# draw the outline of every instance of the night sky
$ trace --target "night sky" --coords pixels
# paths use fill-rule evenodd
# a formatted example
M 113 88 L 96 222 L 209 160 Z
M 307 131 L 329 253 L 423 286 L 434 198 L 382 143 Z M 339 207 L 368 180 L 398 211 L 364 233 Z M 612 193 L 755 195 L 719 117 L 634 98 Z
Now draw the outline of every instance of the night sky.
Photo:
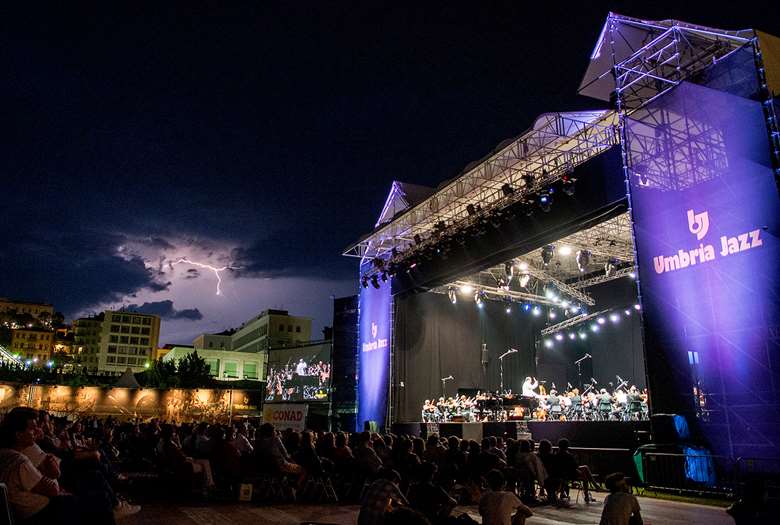
M 498 143 L 525 130 L 539 113 L 601 107 L 599 102 L 577 96 L 575 92 L 608 11 L 650 19 L 674 18 L 729 29 L 755 27 L 780 35 L 777 9 L 769 2 L 731 2 L 727 10 L 716 10 L 714 1 L 699 8 L 688 2 L 538 2 L 512 2 L 383 4 L 376 2 L 255 2 L 253 6 L 185 2 L 160 6 L 106 2 L 36 7 L 25 13 L 0 8 L 2 191 L 0 231 L 0 296 L 51 302 L 69 318 L 128 304 L 164 316 L 162 342 L 189 343 L 195 334 L 233 327 L 265 308 L 282 308 L 314 318 L 314 335 L 331 322 L 332 297 L 357 293 L 357 260 L 339 256 L 346 246 L 373 227 L 393 179 L 435 186 L 492 150 Z M 222 272 L 221 296 L 216 294 L 217 278 L 210 270 L 179 262 L 181 258 L 230 269 Z

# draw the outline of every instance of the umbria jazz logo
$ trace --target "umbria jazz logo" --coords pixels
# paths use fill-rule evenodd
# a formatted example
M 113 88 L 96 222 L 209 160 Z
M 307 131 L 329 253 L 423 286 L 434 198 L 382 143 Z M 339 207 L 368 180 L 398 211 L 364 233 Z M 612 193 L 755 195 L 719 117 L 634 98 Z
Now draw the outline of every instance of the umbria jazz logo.
M 362 352 L 370 352 L 377 349 L 386 348 L 388 345 L 388 339 L 377 338 L 378 332 L 378 327 L 376 323 L 372 321 L 370 330 L 371 336 L 371 341 L 364 341 L 362 344 Z
M 755 248 L 761 247 L 763 243 L 760 237 L 760 228 L 732 236 L 724 235 L 719 238 L 720 249 L 716 252 L 715 248 L 712 244 L 700 242 L 698 246 L 685 249 L 678 249 L 677 253 L 670 255 L 658 255 L 653 258 L 654 271 L 659 274 L 675 271 L 699 264 L 709 263 L 719 257 L 725 257 Z M 695 236 L 698 241 L 703 241 L 709 230 L 710 223 L 708 210 L 697 214 L 692 208 L 686 212 L 689 232 Z

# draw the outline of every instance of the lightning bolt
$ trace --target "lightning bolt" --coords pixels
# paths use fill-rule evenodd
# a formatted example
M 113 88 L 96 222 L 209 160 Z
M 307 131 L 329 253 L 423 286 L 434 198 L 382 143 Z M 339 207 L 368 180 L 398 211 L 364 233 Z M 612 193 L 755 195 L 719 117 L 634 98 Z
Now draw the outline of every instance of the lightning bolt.
M 220 272 L 224 271 L 228 269 L 238 269 L 238 268 L 229 266 L 229 265 L 218 268 L 214 266 L 198 262 L 192 261 L 184 257 L 170 264 L 172 266 L 176 264 L 184 263 L 213 271 L 217 279 L 216 291 L 216 295 L 221 295 L 221 284 L 222 280 L 221 277 Z

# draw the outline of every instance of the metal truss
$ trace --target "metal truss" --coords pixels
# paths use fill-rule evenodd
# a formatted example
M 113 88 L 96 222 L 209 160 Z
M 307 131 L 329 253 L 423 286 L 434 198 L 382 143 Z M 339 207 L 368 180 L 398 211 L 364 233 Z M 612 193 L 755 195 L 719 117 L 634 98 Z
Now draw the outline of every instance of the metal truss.
M 568 113 L 547 113 L 537 118 L 533 128 L 443 186 L 430 197 L 389 223 L 380 227 L 347 249 L 342 255 L 364 258 L 385 257 L 394 249 L 401 251 L 414 244 L 414 235 L 419 235 L 423 245 L 437 242 L 438 236 L 432 235 L 435 224 L 444 222 L 444 229 L 440 234 L 447 235 L 470 225 L 493 210 L 503 208 L 524 199 L 558 180 L 577 166 L 602 153 L 619 142 L 619 134 L 616 129 L 617 119 L 614 111 L 599 111 Z M 467 209 L 468 204 L 480 207 L 477 213 L 469 215 Z M 502 189 L 503 184 L 509 184 L 514 192 L 507 196 Z
M 751 31 L 724 31 L 673 20 L 655 21 L 646 21 L 610 13 L 606 26 L 607 30 L 601 37 L 609 39 L 609 49 L 613 56 L 614 68 L 610 74 L 614 75 L 615 89 L 623 108 L 628 110 L 640 107 L 735 50 L 751 42 Z M 616 56 L 618 40 L 623 46 L 627 41 L 631 47 L 636 45 L 636 33 L 641 35 L 641 45 L 627 57 L 620 60 Z
M 470 286 L 474 288 L 475 293 L 479 291 L 484 292 L 486 298 L 520 302 L 531 302 L 542 305 L 557 307 L 559 305 L 552 300 L 542 295 L 512 290 L 508 290 L 497 286 L 482 284 L 469 280 L 458 280 L 451 284 L 457 287 L 466 286 Z M 436 291 L 447 292 L 450 285 L 436 288 Z
M 635 271 L 633 267 L 626 267 L 614 271 L 614 272 L 611 276 L 607 276 L 606 274 L 581 280 L 571 284 L 571 288 L 579 289 L 586 288 L 618 279 L 631 276 L 631 274 Z
M 594 313 L 583 314 L 573 317 L 561 322 L 543 329 L 541 332 L 541 336 L 550 335 L 580 324 L 588 320 L 603 315 L 610 310 L 602 310 Z
M 553 285 L 562 293 L 580 302 L 591 306 L 595 305 L 595 300 L 587 294 L 553 277 L 543 270 L 537 268 L 527 261 L 525 261 L 528 266 L 527 272 L 534 277 L 542 281 Z

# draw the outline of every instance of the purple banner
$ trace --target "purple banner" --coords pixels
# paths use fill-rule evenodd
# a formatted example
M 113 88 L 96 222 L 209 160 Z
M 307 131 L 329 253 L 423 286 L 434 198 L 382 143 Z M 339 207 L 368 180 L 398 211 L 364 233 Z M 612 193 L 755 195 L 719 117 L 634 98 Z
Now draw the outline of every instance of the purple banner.
M 359 300 L 358 374 L 358 407 L 357 430 L 362 430 L 365 422 L 374 420 L 379 428 L 384 425 L 386 416 L 390 369 L 391 315 L 392 301 L 390 281 L 383 282 L 378 290 L 372 286 L 361 289 Z
M 780 311 L 778 280 L 780 253 L 777 239 L 780 204 L 772 173 L 766 129 L 759 102 L 689 83 L 684 83 L 628 118 L 626 143 L 631 169 L 631 189 L 644 320 L 647 366 L 654 412 L 677 412 L 687 414 L 717 454 L 757 457 L 779 456 L 780 423 L 777 324 Z

